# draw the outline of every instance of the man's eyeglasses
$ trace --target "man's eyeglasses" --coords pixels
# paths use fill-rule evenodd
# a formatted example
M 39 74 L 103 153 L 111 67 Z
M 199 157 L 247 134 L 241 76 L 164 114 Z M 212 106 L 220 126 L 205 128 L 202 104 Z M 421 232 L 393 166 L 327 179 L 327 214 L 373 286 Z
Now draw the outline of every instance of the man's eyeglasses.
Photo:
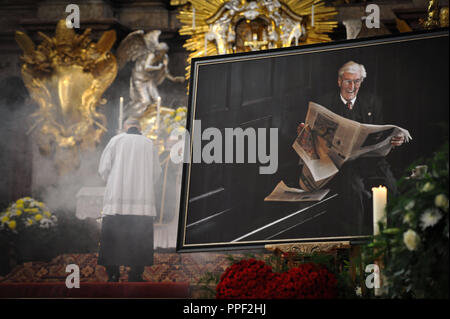
M 345 79 L 347 80 L 342 80 L 342 83 L 347 86 L 351 84 L 352 82 L 355 86 L 359 86 L 362 82 L 364 80 L 360 79 L 351 80 Z

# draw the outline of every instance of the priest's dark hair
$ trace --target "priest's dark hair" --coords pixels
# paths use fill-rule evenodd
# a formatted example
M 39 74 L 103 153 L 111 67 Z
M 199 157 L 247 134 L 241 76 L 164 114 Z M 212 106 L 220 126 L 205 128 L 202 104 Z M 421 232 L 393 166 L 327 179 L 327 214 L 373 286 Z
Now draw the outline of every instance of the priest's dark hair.
M 135 127 L 141 130 L 141 128 L 140 121 L 138 119 L 131 117 L 132 118 L 128 118 L 124 123 L 124 127 L 127 129 L 131 127 Z

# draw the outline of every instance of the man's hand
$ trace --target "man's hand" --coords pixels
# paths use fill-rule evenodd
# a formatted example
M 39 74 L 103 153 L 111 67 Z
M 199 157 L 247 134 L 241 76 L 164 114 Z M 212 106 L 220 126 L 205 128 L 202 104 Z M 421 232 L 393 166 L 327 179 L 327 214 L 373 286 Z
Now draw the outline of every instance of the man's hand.
M 397 135 L 393 137 L 392 137 L 391 141 L 391 145 L 394 147 L 396 147 L 400 146 L 404 143 L 405 139 L 404 135 Z
M 299 124 L 297 128 L 297 135 L 300 134 L 300 133 L 303 129 L 305 125 L 306 124 L 302 122 L 302 123 Z

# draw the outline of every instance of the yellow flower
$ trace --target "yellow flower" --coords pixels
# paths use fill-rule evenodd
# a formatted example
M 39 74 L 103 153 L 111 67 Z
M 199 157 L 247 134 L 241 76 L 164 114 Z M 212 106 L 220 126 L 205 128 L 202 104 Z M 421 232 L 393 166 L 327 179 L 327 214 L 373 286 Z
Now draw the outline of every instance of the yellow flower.
M 35 220 L 38 221 L 39 221 L 44 217 L 40 214 L 36 214 L 35 216 Z
M 16 201 L 16 204 L 19 205 L 23 206 L 24 203 L 23 199 L 20 199 Z
M 45 216 L 50 218 L 51 217 L 51 213 L 49 211 L 45 211 L 44 214 Z
M 9 217 L 6 215 L 2 217 L 1 222 L 3 223 L 7 223 L 5 222 L 9 221 Z
M 10 221 L 8 225 L 10 229 L 14 230 L 16 227 L 16 221 Z
M 22 212 L 21 210 L 16 210 L 16 215 L 19 216 L 23 213 Z
M 40 202 L 38 202 L 37 205 L 42 208 L 43 206 L 44 208 L 44 203 Z
M 186 108 L 184 107 L 180 107 L 176 109 L 177 114 L 178 113 L 182 112 L 186 112 Z
M 33 220 L 29 218 L 27 220 L 27 224 L 30 225 L 34 224 L 33 223 Z
M 23 209 L 24 207 L 23 203 L 21 204 L 16 204 L 16 208 L 19 209 Z
M 170 134 L 172 130 L 172 127 L 168 127 L 166 130 L 167 133 Z
M 178 115 L 173 119 L 177 122 L 178 122 L 182 120 L 182 117 Z
M 31 200 L 31 197 L 24 197 L 23 200 Z

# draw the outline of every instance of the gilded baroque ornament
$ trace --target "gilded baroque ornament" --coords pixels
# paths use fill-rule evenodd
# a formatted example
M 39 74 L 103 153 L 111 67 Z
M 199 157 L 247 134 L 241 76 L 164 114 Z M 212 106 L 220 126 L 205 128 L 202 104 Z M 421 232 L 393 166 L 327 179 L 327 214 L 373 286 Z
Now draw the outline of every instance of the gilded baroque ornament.
M 99 104 L 107 103 L 101 96 L 115 78 L 117 73 L 117 65 L 115 57 L 109 52 L 116 39 L 115 31 L 106 31 L 96 44 L 89 39 L 91 29 L 86 29 L 84 33 L 79 35 L 71 28 L 67 28 L 65 20 L 60 20 L 57 25 L 55 34 L 52 38 L 40 32 L 43 41 L 37 46 L 25 33 L 16 31 L 16 41 L 24 52 L 23 57 L 22 74 L 23 80 L 31 96 L 39 104 L 39 110 L 31 115 L 34 124 L 28 132 L 34 131 L 37 143 L 41 154 L 54 159 L 58 173 L 63 174 L 78 167 L 80 152 L 94 149 L 106 130 L 107 122 L 105 116 L 96 110 Z
M 428 15 L 426 20 L 425 21 L 421 21 L 425 29 L 430 29 L 437 28 L 440 26 L 439 19 L 439 1 L 437 0 L 430 0 L 428 6 Z
M 327 42 L 331 40 L 328 35 L 338 24 L 336 19 L 337 11 L 334 7 L 326 6 L 323 0 L 216 0 L 209 1 L 196 0 L 172 0 L 171 5 L 182 5 L 178 18 L 182 24 L 179 34 L 189 37 L 184 46 L 188 51 L 192 51 L 189 56 L 188 63 L 193 58 L 221 54 L 227 54 L 293 46 L 297 45 Z M 190 65 L 187 69 L 187 76 L 189 76 Z
M 328 242 L 296 243 L 280 244 L 266 245 L 264 248 L 271 251 L 280 250 L 283 252 L 299 253 L 304 254 L 309 254 L 321 252 L 329 252 L 338 249 L 349 249 L 351 246 L 347 240 L 342 242 Z

